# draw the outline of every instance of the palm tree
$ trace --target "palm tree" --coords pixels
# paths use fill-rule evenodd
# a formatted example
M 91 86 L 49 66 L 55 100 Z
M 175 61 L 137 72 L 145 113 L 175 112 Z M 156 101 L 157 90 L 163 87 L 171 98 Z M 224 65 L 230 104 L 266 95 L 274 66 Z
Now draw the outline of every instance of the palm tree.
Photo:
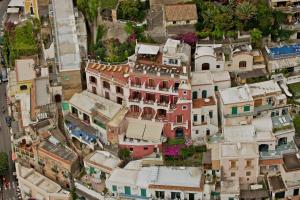
M 237 5 L 235 13 L 236 17 L 245 23 L 246 23 L 256 15 L 256 7 L 254 5 L 247 1 L 246 1 L 244 2 L 243 2 Z
M 206 27 L 210 27 L 208 28 L 213 29 L 214 23 L 214 17 L 220 14 L 220 12 L 218 8 L 214 5 L 210 3 L 208 3 L 207 8 L 206 10 L 202 12 L 202 15 L 203 21 Z

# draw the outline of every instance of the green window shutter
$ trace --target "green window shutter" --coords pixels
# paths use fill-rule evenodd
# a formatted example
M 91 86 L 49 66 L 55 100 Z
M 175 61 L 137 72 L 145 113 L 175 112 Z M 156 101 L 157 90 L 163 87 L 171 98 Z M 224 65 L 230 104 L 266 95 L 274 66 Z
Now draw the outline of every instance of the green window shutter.
M 141 189 L 141 195 L 142 197 L 146 197 L 147 196 L 146 193 L 146 189 Z
M 247 105 L 245 106 L 244 107 L 244 112 L 246 112 L 250 111 L 250 107 L 251 106 Z
M 125 194 L 127 195 L 131 195 L 131 188 L 128 186 L 123 187 L 125 188 Z
M 232 107 L 232 114 L 237 114 L 237 107 Z
M 65 111 L 69 110 L 69 103 L 67 102 L 62 102 L 62 107 L 63 111 Z
M 117 186 L 116 185 L 112 185 L 112 190 L 113 192 L 117 192 Z

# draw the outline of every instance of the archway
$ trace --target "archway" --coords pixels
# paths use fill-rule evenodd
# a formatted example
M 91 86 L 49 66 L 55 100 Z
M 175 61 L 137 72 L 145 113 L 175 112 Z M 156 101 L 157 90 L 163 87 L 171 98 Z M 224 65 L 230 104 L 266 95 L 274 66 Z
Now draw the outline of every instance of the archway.
M 267 152 L 269 149 L 269 145 L 267 144 L 260 144 L 259 147 L 259 151 L 262 152 Z
M 184 136 L 184 128 L 180 127 L 181 128 L 177 128 L 175 131 L 175 137 L 178 138 L 183 138 Z
M 56 94 L 54 97 L 56 103 L 60 103 L 62 101 L 61 96 L 60 94 Z

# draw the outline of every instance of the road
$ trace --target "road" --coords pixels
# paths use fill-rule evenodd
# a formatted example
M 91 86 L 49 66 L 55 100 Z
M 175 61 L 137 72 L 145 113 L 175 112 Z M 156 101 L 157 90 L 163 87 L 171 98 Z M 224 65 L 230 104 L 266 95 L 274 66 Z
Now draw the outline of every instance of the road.
M 0 135 L 0 149 L 1 153 L 2 151 L 6 152 L 9 156 L 9 170 L 8 183 L 8 187 L 3 189 L 4 190 L 0 192 L 0 199 L 5 200 L 17 200 L 16 189 L 16 184 L 13 179 L 13 164 L 11 154 L 11 139 L 9 131 L 9 129 L 6 125 L 5 121 L 5 117 L 6 117 L 8 112 L 7 108 L 6 91 L 6 83 L 1 83 L 0 86 L 0 107 L 4 106 L 5 108 L 5 114 L 0 113 L 0 122 L 1 126 Z M 2 25 L 2 21 L 3 17 L 5 14 L 9 0 L 4 0 L 0 1 L 0 28 Z
M 9 157 L 9 170 L 8 183 L 8 187 L 1 191 L 0 200 L 3 192 L 3 200 L 8 200 L 17 199 L 16 192 L 16 183 L 14 182 L 13 175 L 13 163 L 11 155 L 11 136 L 9 132 L 9 128 L 6 126 L 5 117 L 6 117 L 8 112 L 7 107 L 7 102 L 5 94 L 6 92 L 6 83 L 1 83 L 0 86 L 0 97 L 1 113 L 3 105 L 5 108 L 5 114 L 0 113 L 0 122 L 1 126 L 0 135 L 0 151 L 3 152 L 3 151 L 7 153 Z

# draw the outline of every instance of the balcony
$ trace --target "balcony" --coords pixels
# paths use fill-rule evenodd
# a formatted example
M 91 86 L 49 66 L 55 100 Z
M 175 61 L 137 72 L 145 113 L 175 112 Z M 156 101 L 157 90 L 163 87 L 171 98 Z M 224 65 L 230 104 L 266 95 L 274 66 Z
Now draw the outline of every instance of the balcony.
M 154 90 L 156 89 L 156 86 L 154 85 L 145 84 L 145 88 L 147 89 Z
M 171 103 L 163 101 L 159 101 L 158 100 L 157 105 L 162 107 L 169 108 L 170 104 Z
M 149 197 L 145 197 L 136 195 L 131 195 L 123 193 L 119 193 L 119 196 L 124 198 L 125 199 L 151 199 Z
M 273 109 L 275 107 L 271 104 L 265 104 L 267 105 L 263 105 L 254 107 L 254 114 L 257 115 L 257 113 Z
M 276 159 L 280 159 L 282 158 L 282 154 L 278 151 L 274 150 L 270 150 L 268 151 L 263 151 L 259 153 L 260 157 L 261 160 Z
M 253 112 L 242 112 L 244 113 L 230 114 L 225 114 L 224 117 L 227 118 L 241 117 L 248 116 L 253 116 Z
M 155 104 L 155 100 L 153 99 L 145 99 L 144 102 L 144 104 L 149 105 L 154 105 Z

